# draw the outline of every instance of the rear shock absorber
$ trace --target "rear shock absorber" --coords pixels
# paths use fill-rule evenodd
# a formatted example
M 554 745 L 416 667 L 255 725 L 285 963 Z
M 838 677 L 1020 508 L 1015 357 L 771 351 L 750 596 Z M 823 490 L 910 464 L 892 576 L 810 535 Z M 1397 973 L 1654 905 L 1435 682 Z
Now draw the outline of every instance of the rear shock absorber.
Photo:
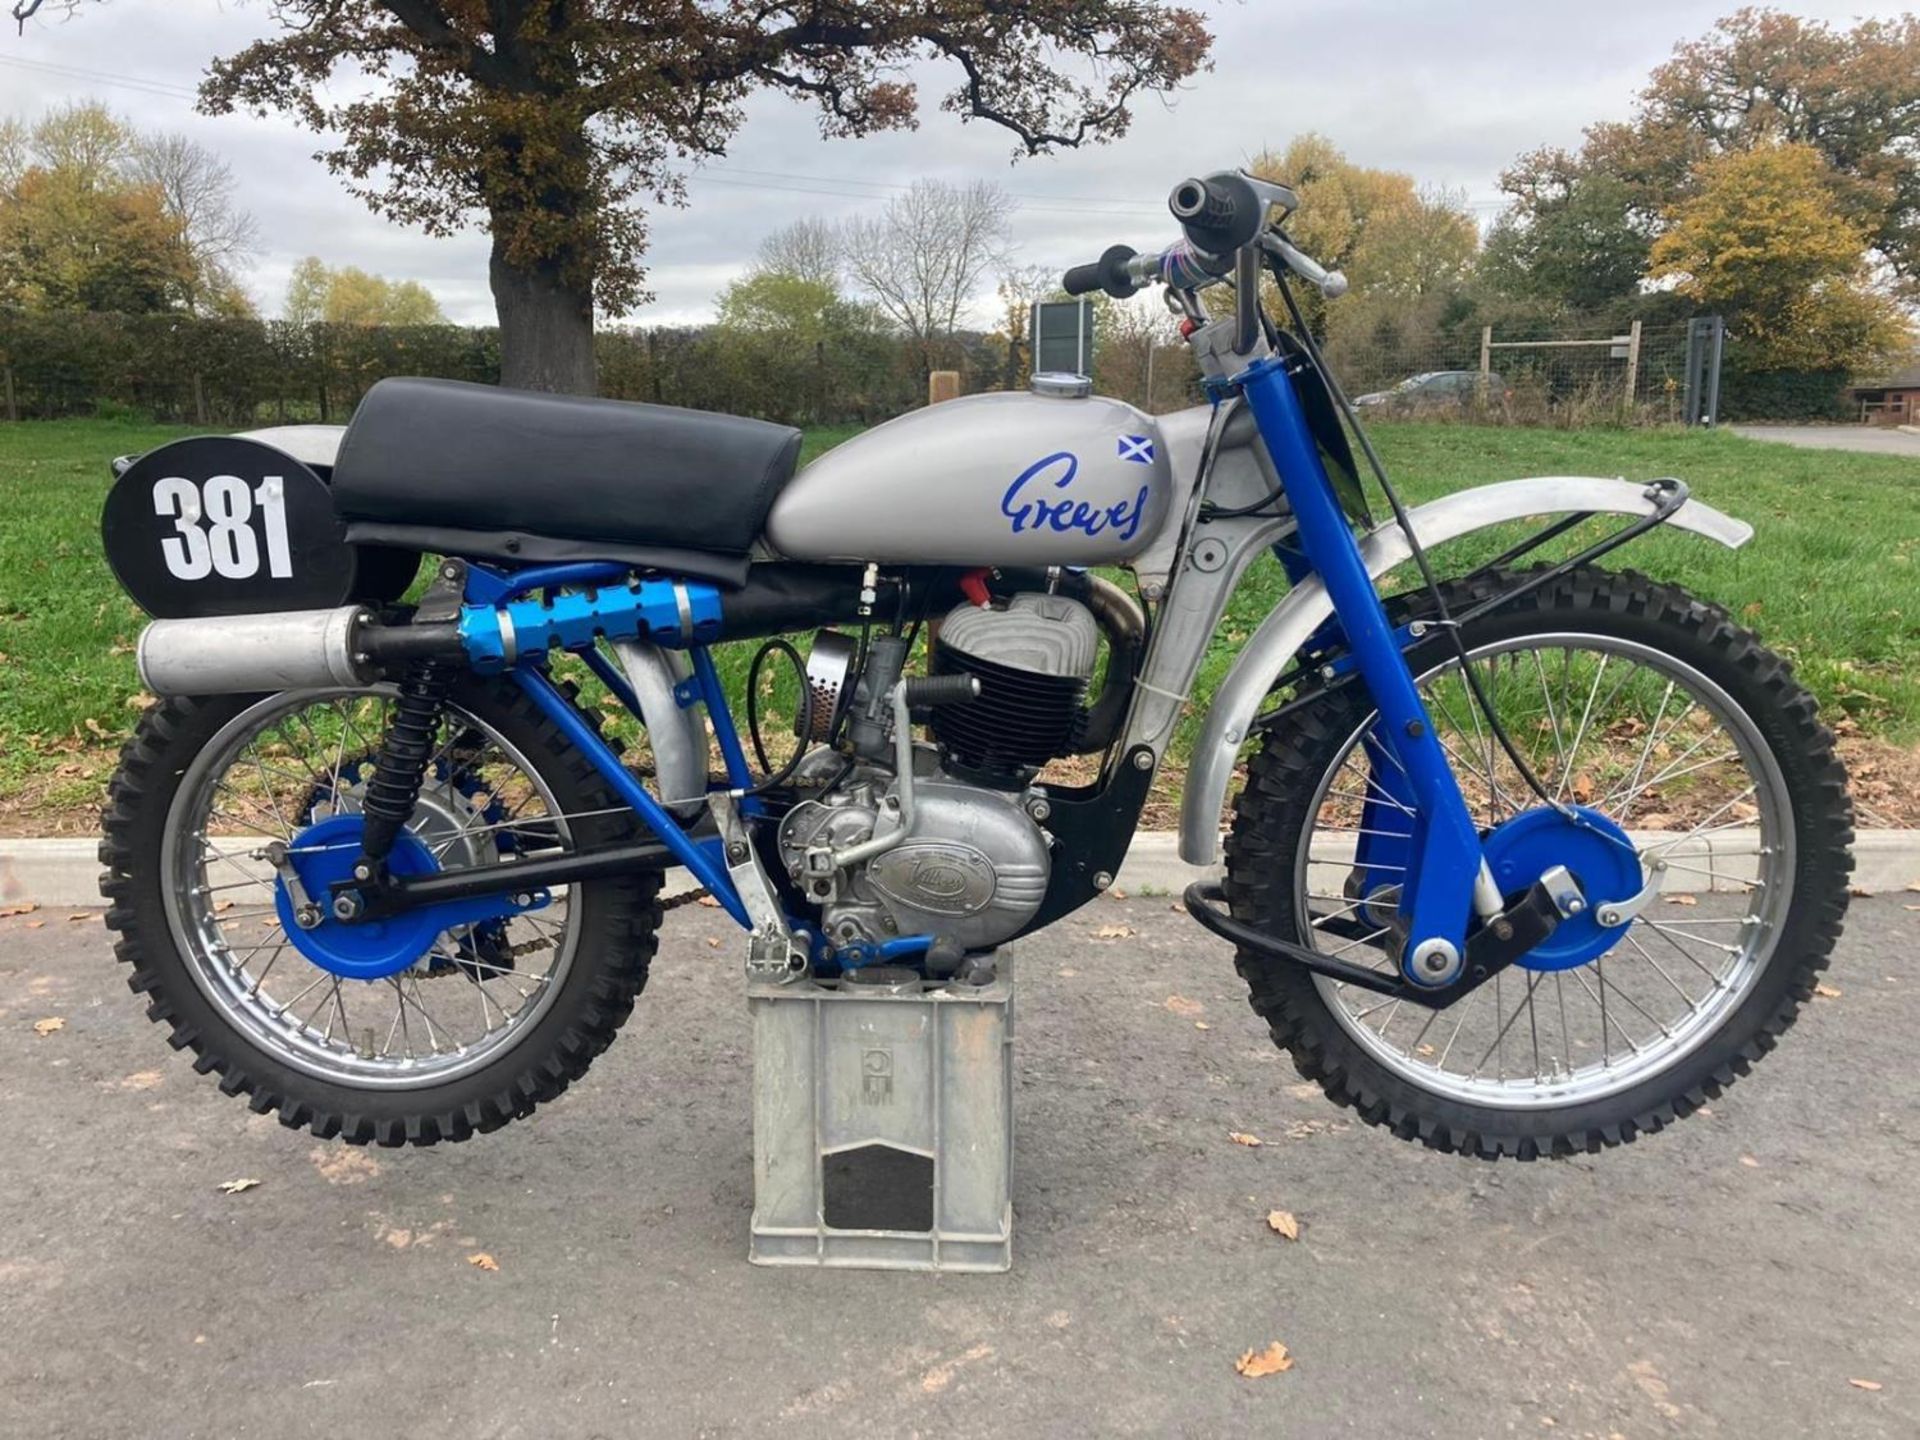
M 377 762 L 363 799 L 362 855 L 355 867 L 355 878 L 376 888 L 386 879 L 386 863 L 394 843 L 411 816 L 422 788 L 439 730 L 441 713 L 453 675 L 453 668 L 445 659 L 427 658 L 412 662 L 405 674 L 380 746 Z

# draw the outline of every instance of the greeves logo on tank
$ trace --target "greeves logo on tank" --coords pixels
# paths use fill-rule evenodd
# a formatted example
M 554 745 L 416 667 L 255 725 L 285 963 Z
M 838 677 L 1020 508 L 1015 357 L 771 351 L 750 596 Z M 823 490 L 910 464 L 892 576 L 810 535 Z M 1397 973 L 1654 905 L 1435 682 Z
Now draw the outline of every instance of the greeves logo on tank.
M 1025 469 L 1004 493 L 1001 512 L 1010 519 L 1012 532 L 1043 531 L 1062 534 L 1077 531 L 1093 537 L 1112 530 L 1120 541 L 1132 540 L 1143 522 L 1150 491 L 1143 483 L 1135 496 L 1108 504 L 1091 503 L 1071 495 L 1051 499 L 1047 487 L 1050 482 L 1053 491 L 1066 491 L 1073 485 L 1079 470 L 1077 455 L 1062 451 L 1041 458 Z

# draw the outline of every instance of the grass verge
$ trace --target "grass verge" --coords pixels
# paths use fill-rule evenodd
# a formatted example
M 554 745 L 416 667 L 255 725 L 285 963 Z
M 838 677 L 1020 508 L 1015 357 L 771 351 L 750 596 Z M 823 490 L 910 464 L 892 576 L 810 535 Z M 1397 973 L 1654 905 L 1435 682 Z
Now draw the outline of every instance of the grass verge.
M 1751 441 L 1724 432 L 1535 430 L 1401 422 L 1377 426 L 1380 449 L 1410 502 L 1479 484 L 1526 475 L 1679 476 L 1704 500 L 1753 523 L 1757 538 L 1738 553 L 1678 532 L 1651 535 L 1614 558 L 1720 602 L 1789 656 L 1840 730 L 1907 748 L 1920 738 L 1920 467 L 1905 458 L 1797 449 Z M 131 648 L 144 617 L 118 591 L 99 554 L 98 517 L 112 456 L 141 451 L 190 431 L 113 420 L 0 424 L 0 826 L 15 832 L 80 827 L 141 705 Z M 1214 640 L 1195 691 L 1195 713 L 1203 709 L 1241 644 L 1285 590 L 1277 565 L 1263 558 L 1240 588 Z M 1435 552 L 1442 573 L 1458 572 L 1497 553 L 1521 532 L 1471 537 Z M 809 459 L 856 432 L 837 428 L 809 433 L 804 454 Z M 722 662 L 738 686 L 752 647 L 731 647 Z M 1193 735 L 1191 718 L 1176 747 L 1176 759 Z

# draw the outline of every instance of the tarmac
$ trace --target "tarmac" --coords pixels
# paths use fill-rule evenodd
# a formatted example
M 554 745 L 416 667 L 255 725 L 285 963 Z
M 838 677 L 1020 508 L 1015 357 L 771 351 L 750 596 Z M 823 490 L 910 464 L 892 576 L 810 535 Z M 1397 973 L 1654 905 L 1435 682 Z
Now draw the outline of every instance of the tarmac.
M 720 912 L 695 906 L 671 914 L 651 985 L 618 1042 L 563 1100 L 500 1132 L 454 1148 L 370 1152 L 322 1142 L 251 1113 L 168 1048 L 124 983 L 95 909 L 46 909 L 0 921 L 0 1435 L 28 1437 L 843 1436 L 1909 1436 L 1920 1432 L 1920 1274 L 1916 1267 L 1920 893 L 1857 900 L 1829 982 L 1776 1052 L 1701 1115 L 1625 1149 L 1563 1161 L 1494 1165 L 1433 1154 L 1365 1126 L 1301 1081 L 1246 1006 L 1227 951 L 1162 898 L 1105 899 L 1020 947 L 1014 1270 L 998 1277 L 760 1269 L 745 1262 L 751 1194 L 750 1045 L 736 946 Z M 1243 1379 L 1234 1360 L 1279 1340 L 1294 1362 L 1285 1373 Z M 1268 1228 L 1274 1208 L 1298 1217 L 1297 1241 Z

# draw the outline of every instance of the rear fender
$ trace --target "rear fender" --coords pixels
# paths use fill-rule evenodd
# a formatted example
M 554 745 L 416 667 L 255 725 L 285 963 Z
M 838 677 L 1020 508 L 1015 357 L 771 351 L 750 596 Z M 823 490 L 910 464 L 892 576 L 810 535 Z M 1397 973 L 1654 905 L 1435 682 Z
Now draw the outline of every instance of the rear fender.
M 1218 857 L 1220 817 L 1239 749 L 1260 706 L 1305 643 L 1334 612 L 1322 583 L 1312 576 L 1290 591 L 1252 634 L 1214 696 L 1185 778 L 1180 837 L 1180 856 L 1191 865 L 1212 865 Z M 1623 480 L 1582 477 L 1540 477 L 1496 483 L 1454 494 L 1413 509 L 1408 518 L 1425 549 L 1483 529 L 1521 519 L 1582 512 L 1643 516 L 1652 513 L 1658 503 L 1645 487 Z M 1752 526 L 1691 498 L 1666 522 L 1736 549 L 1752 538 Z M 1397 525 L 1387 524 L 1367 535 L 1359 546 L 1370 576 L 1377 578 L 1411 558 L 1412 546 Z

